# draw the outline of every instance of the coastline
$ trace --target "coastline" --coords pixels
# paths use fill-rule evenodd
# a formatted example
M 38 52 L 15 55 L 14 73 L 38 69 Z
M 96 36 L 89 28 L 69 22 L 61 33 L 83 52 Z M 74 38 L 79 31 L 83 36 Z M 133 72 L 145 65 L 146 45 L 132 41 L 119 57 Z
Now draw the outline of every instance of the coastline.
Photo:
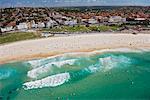
M 29 60 L 34 59 L 52 56 L 65 53 L 74 52 L 88 52 L 98 50 L 106 49 L 123 48 L 131 48 L 135 49 L 142 48 L 149 49 L 150 47 L 150 35 L 148 34 L 139 34 L 135 35 L 131 34 L 127 34 L 103 33 L 91 33 L 93 34 L 88 34 L 74 35 L 63 37 L 53 37 L 41 39 L 33 40 L 29 40 L 16 42 L 8 44 L 0 45 L 0 64 L 2 64 L 17 61 Z

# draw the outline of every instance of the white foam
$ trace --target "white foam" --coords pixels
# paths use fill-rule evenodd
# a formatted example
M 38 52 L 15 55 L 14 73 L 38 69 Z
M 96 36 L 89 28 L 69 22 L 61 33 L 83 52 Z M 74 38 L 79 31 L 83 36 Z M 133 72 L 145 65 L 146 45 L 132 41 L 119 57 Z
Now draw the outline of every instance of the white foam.
M 31 68 L 35 68 L 41 66 L 42 62 L 46 61 L 44 60 L 46 59 L 42 59 L 38 60 L 33 60 L 26 62 L 28 63 L 33 67 Z
M 11 73 L 12 72 L 7 72 L 3 73 L 0 73 L 0 80 L 5 79 L 9 77 L 10 77 Z
M 23 86 L 24 89 L 26 90 L 39 88 L 50 87 L 55 87 L 63 84 L 69 80 L 70 78 L 70 74 L 68 73 L 60 73 L 62 74 L 58 74 L 47 77 L 40 80 L 33 81 L 24 83 Z
M 125 52 L 123 53 L 134 52 L 141 53 L 143 51 L 141 49 L 137 49 L 123 48 L 117 48 L 113 49 L 109 49 L 97 50 L 92 53 L 99 53 L 112 52 Z
M 97 50 L 89 52 L 71 52 L 58 55 L 59 56 L 70 56 L 83 55 L 84 56 L 85 55 L 86 56 L 91 55 L 96 53 L 100 53 L 111 52 L 125 52 L 123 53 L 134 52 L 141 53 L 143 51 L 149 51 L 150 49 L 145 49 L 147 48 L 144 49 L 140 48 L 136 49 L 130 48 L 115 48 L 113 49 L 107 49 Z M 56 56 L 55 55 L 55 57 L 56 57 Z
M 60 68 L 62 66 L 66 64 L 71 65 L 73 65 L 75 63 L 76 59 L 71 59 L 69 60 L 60 61 L 56 62 L 52 62 L 51 64 L 55 65 Z
M 115 63 L 111 57 L 107 57 L 105 58 L 99 58 L 99 60 L 101 63 L 103 68 L 105 68 L 105 70 L 109 70 L 113 68 L 115 65 L 116 67 L 116 61 Z
M 49 63 L 37 68 L 33 69 L 30 71 L 28 71 L 27 76 L 31 78 L 36 78 L 42 74 L 45 73 L 49 72 L 51 70 L 52 66 L 57 66 L 55 67 L 61 68 L 61 66 L 69 64 L 67 65 L 73 65 L 75 63 L 76 59 L 69 59 L 71 60 L 67 60 L 54 62 Z
M 3 70 L 4 69 L 0 70 L 0 80 L 6 79 L 10 77 L 11 76 L 13 76 L 13 74 L 16 74 L 16 71 L 12 69 L 5 69 Z
M 98 64 L 94 64 L 96 65 L 92 65 L 87 68 L 90 72 L 90 73 L 94 73 L 98 71 L 100 67 L 100 65 Z
M 129 57 L 121 56 L 108 56 L 110 57 L 100 58 L 99 59 L 100 64 L 101 62 L 102 67 L 104 70 L 105 71 L 111 70 L 113 68 L 118 66 L 118 64 L 131 64 L 131 59 L 127 58 Z
M 52 62 L 58 62 L 58 60 L 60 61 L 67 60 L 66 57 L 68 54 L 66 53 L 67 54 L 62 54 L 54 56 L 51 56 L 49 57 L 36 60 L 32 60 L 25 62 L 30 64 L 32 68 L 36 68 L 43 65 L 44 64 L 46 64 Z M 57 59 L 57 58 L 58 58 L 59 59 Z M 58 63 L 58 64 L 59 64 L 60 63 Z M 61 66 L 61 65 L 60 64 L 60 66 Z

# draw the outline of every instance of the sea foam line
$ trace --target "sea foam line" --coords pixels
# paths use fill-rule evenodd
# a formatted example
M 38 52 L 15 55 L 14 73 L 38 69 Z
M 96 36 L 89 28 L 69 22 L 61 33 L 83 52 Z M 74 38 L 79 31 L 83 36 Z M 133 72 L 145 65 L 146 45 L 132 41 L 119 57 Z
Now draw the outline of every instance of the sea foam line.
M 99 53 L 112 52 L 125 52 L 123 53 L 133 52 L 140 53 L 144 51 L 150 51 L 150 49 L 143 48 L 145 49 L 141 48 L 137 49 L 125 48 L 116 48 L 112 49 L 107 49 L 97 50 L 89 52 L 73 52 L 61 54 L 53 56 L 52 56 L 45 58 L 38 60 L 40 59 L 36 60 L 33 60 L 26 62 L 32 65 L 31 66 L 33 65 L 34 67 L 39 66 L 42 64 L 40 63 L 46 61 L 44 60 L 54 59 L 58 57 L 63 57 L 64 58 L 68 56 L 71 56 L 82 55 L 80 56 L 85 55 L 86 56 Z
M 42 62 L 46 62 L 44 61 L 48 60 L 52 59 L 50 60 L 54 59 L 53 60 L 58 57 L 60 57 L 64 58 L 68 56 L 74 56 L 81 55 L 81 56 L 85 55 L 86 56 L 95 54 L 99 53 L 112 52 L 126 52 L 124 53 L 133 52 L 140 53 L 144 51 L 150 51 L 150 49 L 145 49 L 141 48 L 137 49 L 125 48 L 116 48 L 112 49 L 107 49 L 97 50 L 90 52 L 73 52 L 61 54 L 53 56 L 51 56 L 46 58 L 35 60 L 27 61 L 27 63 L 28 63 L 34 68 L 41 66 Z

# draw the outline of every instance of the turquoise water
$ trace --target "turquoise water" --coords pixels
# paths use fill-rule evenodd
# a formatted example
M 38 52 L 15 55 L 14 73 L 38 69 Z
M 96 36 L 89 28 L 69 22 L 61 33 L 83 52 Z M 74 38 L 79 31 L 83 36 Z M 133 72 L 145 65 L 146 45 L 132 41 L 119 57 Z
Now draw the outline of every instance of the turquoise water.
M 10 99 L 11 100 L 38 100 L 69 99 L 91 99 L 89 100 L 96 99 L 150 99 L 150 52 L 146 51 L 132 52 L 110 52 L 98 53 L 98 52 L 74 54 L 66 54 L 53 57 L 46 58 L 28 61 L 21 62 L 17 62 L 6 64 L 0 65 L 0 99 L 6 100 Z

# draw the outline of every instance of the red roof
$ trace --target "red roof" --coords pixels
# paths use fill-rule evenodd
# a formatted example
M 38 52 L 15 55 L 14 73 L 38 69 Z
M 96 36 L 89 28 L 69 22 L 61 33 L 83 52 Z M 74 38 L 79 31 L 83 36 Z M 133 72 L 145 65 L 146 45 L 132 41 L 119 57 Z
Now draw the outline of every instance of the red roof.
M 8 28 L 10 26 L 16 26 L 16 22 L 11 22 L 7 24 Z

